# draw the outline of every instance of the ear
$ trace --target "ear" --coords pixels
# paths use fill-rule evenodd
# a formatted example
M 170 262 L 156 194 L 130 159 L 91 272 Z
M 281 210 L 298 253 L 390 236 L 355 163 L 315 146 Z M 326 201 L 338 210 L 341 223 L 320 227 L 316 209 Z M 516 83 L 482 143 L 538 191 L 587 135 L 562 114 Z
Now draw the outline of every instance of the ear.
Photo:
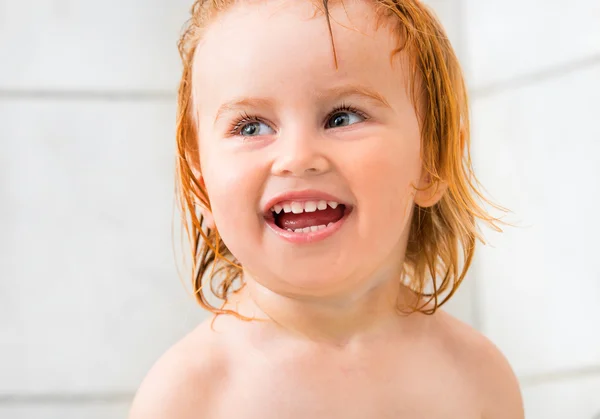
M 209 228 L 214 230 L 215 226 L 214 218 L 211 211 L 203 206 L 200 206 L 200 211 L 203 217 L 204 221 L 204 224 Z
M 202 202 L 197 198 L 197 205 L 200 209 L 200 212 L 203 217 L 204 221 L 204 225 L 211 229 L 215 229 L 215 224 L 213 215 L 211 210 Z M 203 190 L 206 191 L 206 185 L 203 177 L 199 171 L 195 168 L 191 167 L 192 172 L 195 178 Z M 196 197 L 203 194 L 198 190 L 195 191 Z
M 446 191 L 448 186 L 445 181 L 432 182 L 431 174 L 424 170 L 418 183 L 414 201 L 420 207 L 424 208 L 431 207 L 437 203 L 442 197 Z

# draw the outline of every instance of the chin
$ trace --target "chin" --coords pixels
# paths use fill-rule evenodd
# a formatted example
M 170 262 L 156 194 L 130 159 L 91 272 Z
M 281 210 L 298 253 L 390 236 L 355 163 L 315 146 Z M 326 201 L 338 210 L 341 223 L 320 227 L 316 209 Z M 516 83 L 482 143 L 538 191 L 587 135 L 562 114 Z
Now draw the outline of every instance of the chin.
M 327 297 L 341 294 L 348 290 L 351 283 L 349 273 L 328 269 L 314 269 L 303 264 L 302 268 L 291 266 L 282 273 L 270 272 L 267 274 L 259 275 L 253 274 L 250 279 L 255 281 L 263 287 L 277 294 L 293 297 Z

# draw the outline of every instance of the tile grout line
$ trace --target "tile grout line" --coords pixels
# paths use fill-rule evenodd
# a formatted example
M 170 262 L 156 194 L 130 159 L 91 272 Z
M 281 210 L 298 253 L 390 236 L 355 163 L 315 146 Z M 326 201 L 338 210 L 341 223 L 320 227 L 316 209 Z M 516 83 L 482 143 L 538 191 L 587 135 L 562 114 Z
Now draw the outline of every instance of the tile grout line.
M 105 101 L 109 102 L 120 101 L 176 101 L 176 94 L 166 91 L 150 91 L 116 90 L 109 91 L 95 90 L 10 89 L 0 89 L 0 101 L 8 99 L 37 100 L 60 100 Z M 491 83 L 485 86 L 472 88 L 471 95 L 474 99 L 484 98 L 508 91 L 517 89 L 567 75 L 580 70 L 595 66 L 600 64 L 600 53 L 582 59 L 542 69 L 538 71 Z M 463 56 L 466 57 L 466 41 L 461 33 L 459 37 Z M 464 20 L 464 9 L 458 0 L 461 17 L 459 21 Z
M 476 87 L 471 90 L 471 96 L 475 99 L 480 99 L 488 97 L 508 91 L 516 90 L 520 88 L 545 82 L 554 79 L 562 77 L 581 70 L 600 65 L 600 54 L 596 54 L 581 59 L 551 66 L 535 71 L 504 80 L 497 81 L 481 87 Z
M 108 102 L 123 101 L 175 101 L 177 97 L 175 93 L 164 91 L 106 90 L 64 90 L 58 89 L 54 90 L 50 89 L 4 89 L 0 88 L 0 100 L 9 99 L 36 100 L 95 101 L 104 101 Z
M 463 0 L 455 0 L 456 9 L 456 27 L 458 32 L 457 36 L 458 42 L 458 51 L 460 55 L 464 60 L 461 64 L 463 68 L 463 73 L 465 77 L 469 74 L 469 67 L 468 40 L 464 33 L 465 23 L 467 19 L 465 9 L 465 5 Z M 472 283 L 471 286 L 472 292 L 470 298 L 471 309 L 472 325 L 478 331 L 482 332 L 483 324 L 483 313 L 480 301 L 479 273 L 478 264 L 474 264 L 472 267 L 472 273 L 469 277 Z
M 21 394 L 0 394 L 0 407 L 10 405 L 40 405 L 57 404 L 61 405 L 88 404 L 106 404 L 129 403 L 133 400 L 134 392 L 116 392 L 114 393 L 55 393 Z M 545 384 L 561 382 L 588 377 L 596 377 L 600 378 L 600 365 L 546 373 L 524 375 L 519 376 L 519 381 L 523 388 L 531 387 Z
M 58 405 L 93 404 L 105 404 L 130 403 L 133 399 L 135 393 L 122 392 L 124 393 L 60 393 L 4 394 L 0 394 L 0 406 L 15 405 Z
M 544 373 L 524 375 L 519 376 L 519 381 L 523 387 L 531 387 L 545 384 L 573 380 L 588 377 L 595 377 L 600 378 L 600 365 L 593 365 L 591 366 L 571 369 Z

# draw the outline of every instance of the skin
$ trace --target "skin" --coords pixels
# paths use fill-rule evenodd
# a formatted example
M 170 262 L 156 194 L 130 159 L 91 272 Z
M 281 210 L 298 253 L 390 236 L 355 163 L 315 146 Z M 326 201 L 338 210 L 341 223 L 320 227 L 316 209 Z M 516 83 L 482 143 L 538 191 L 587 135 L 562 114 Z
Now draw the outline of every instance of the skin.
M 523 418 L 522 404 L 516 379 L 502 354 L 484 337 L 440 310 L 434 315 L 398 315 L 397 306 L 414 301 L 414 296 L 399 284 L 413 205 L 433 206 L 445 191 L 443 186 L 435 192 L 416 192 L 415 186 L 426 187 L 428 179 L 421 171 L 419 121 L 408 94 L 407 56 L 389 57 L 396 43 L 385 25 L 375 29 L 375 18 L 368 2 L 352 1 L 330 8 L 339 67 L 335 68 L 324 16 L 315 17 L 311 2 L 281 1 L 243 2 L 220 16 L 209 28 L 195 56 L 194 100 L 198 118 L 201 173 L 213 207 L 203 215 L 216 226 L 230 249 L 243 266 L 247 286 L 230 300 L 229 307 L 258 320 L 248 323 L 227 315 L 200 326 L 161 358 L 146 378 L 135 400 L 130 418 L 332 418 Z M 353 208 L 340 231 L 320 242 L 298 245 L 281 240 L 264 222 L 263 208 L 278 193 L 314 189 L 334 195 Z M 243 113 L 258 118 L 242 123 L 253 136 L 231 131 Z M 341 115 L 346 123 L 333 127 L 328 123 Z M 353 110 L 334 111 L 343 104 L 352 106 Z

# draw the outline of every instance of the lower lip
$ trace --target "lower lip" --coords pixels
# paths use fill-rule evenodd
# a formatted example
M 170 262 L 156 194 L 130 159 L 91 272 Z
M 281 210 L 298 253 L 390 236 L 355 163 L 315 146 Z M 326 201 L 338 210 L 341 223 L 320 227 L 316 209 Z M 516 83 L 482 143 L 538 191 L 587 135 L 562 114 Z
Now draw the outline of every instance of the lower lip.
M 344 224 L 352 211 L 353 210 L 347 208 L 342 218 L 324 229 L 306 233 L 302 232 L 298 233 L 289 231 L 278 227 L 275 223 L 274 219 L 269 219 L 265 220 L 267 224 L 276 235 L 289 242 L 296 244 L 304 244 L 313 243 L 324 240 L 337 232 Z

